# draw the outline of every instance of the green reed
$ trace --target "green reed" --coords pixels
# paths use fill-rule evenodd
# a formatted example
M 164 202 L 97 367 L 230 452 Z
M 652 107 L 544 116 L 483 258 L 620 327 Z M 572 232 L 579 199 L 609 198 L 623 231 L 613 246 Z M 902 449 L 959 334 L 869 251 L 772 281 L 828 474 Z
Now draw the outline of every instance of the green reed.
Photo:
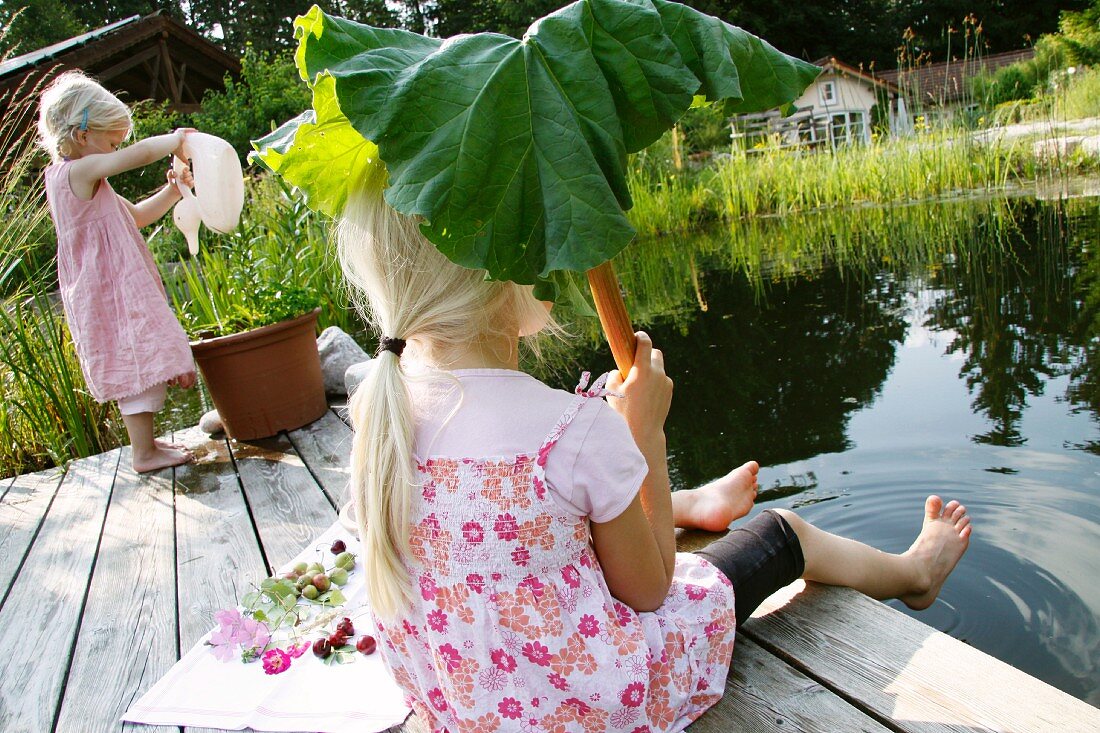
M 5 224 L 0 236 L 0 298 L 0 389 L 4 407 L 0 415 L 0 477 L 45 468 L 74 458 L 98 453 L 118 445 L 120 425 L 113 407 L 98 404 L 87 391 L 72 342 L 58 304 L 48 294 L 55 282 L 52 253 L 56 244 L 39 172 L 45 157 L 34 146 L 34 124 L 36 88 L 22 88 L 5 100 L 9 112 L 0 125 L 0 214 Z
M 319 318 L 320 327 L 335 325 L 355 336 L 365 328 L 351 307 L 331 242 L 329 222 L 323 216 L 309 209 L 300 195 L 275 178 L 267 177 L 249 184 L 245 209 L 239 227 L 231 235 L 221 236 L 204 232 L 201 250 L 197 256 L 178 265 L 173 274 L 165 278 L 167 290 L 180 318 L 192 333 L 207 331 L 232 331 L 234 325 L 270 322 L 269 316 L 281 306 L 275 299 L 293 291 L 298 298 L 305 292 L 323 308 Z

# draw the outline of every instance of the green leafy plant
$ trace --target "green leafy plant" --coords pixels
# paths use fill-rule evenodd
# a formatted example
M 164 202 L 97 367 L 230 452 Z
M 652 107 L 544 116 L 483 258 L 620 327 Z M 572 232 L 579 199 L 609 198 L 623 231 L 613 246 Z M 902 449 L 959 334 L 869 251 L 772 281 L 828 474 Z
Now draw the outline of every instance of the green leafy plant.
M 627 155 L 655 142 L 699 98 L 715 102 L 727 113 L 761 110 L 789 103 L 817 76 L 818 68 L 784 55 L 751 34 L 679 4 L 660 0 L 580 0 L 535 22 L 521 40 L 486 32 L 445 41 L 404 31 L 374 28 L 326 15 L 316 6 L 295 21 L 298 69 L 313 91 L 313 107 L 256 143 L 260 161 L 306 192 L 312 206 L 333 215 L 342 210 L 352 184 L 382 190 L 388 203 L 402 213 L 424 217 L 423 233 L 456 263 L 488 270 L 491 277 L 531 284 L 561 270 L 583 271 L 608 260 L 627 245 L 635 233 L 623 213 L 633 205 L 627 185 Z

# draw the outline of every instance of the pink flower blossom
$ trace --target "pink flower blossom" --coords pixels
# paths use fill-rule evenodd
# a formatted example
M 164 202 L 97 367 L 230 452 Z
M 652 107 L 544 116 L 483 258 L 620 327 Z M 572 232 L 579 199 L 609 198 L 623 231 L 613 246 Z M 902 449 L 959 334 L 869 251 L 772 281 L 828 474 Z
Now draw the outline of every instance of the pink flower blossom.
M 495 649 L 491 651 L 490 657 L 495 665 L 506 672 L 511 672 L 515 670 L 517 666 L 515 659 L 503 649 Z
M 470 590 L 478 594 L 483 593 L 485 581 L 482 575 L 475 573 L 467 574 L 465 581 Z
M 532 482 L 537 498 L 541 500 L 545 498 L 546 491 L 545 490 L 545 483 L 536 476 L 532 476 Z
M 266 674 L 271 675 L 279 674 L 287 670 L 291 663 L 291 656 L 281 649 L 275 648 L 264 653 L 262 657 L 263 667 Z
M 443 693 L 439 688 L 432 688 L 428 693 L 429 702 L 438 711 L 443 712 L 447 710 L 449 706 Z
M 448 623 L 446 613 L 439 609 L 436 609 L 427 614 L 427 621 L 429 626 L 435 631 L 441 633 L 445 632 Z
M 419 579 L 419 587 L 423 600 L 428 601 L 433 600 L 437 594 L 437 587 L 433 578 L 429 575 L 421 575 Z
M 513 562 L 518 566 L 525 567 L 530 560 L 530 551 L 525 547 L 521 545 L 516 547 L 512 552 L 511 555 Z
M 439 653 L 443 660 L 449 672 L 453 672 L 458 669 L 461 663 L 461 655 L 457 649 L 451 644 L 445 644 L 439 647 Z
M 578 629 L 582 636 L 589 638 L 597 636 L 600 631 L 598 620 L 590 614 L 583 614 L 578 624 Z
M 498 516 L 494 525 L 494 530 L 502 541 L 515 540 L 518 536 L 518 528 L 515 517 L 509 513 L 505 513 Z
M 707 597 L 707 589 L 701 586 L 694 584 L 687 584 L 685 587 L 685 593 L 688 598 L 692 600 L 701 600 Z
M 548 680 L 556 689 L 564 691 L 568 687 L 566 679 L 561 675 L 557 673 L 552 673 L 546 676 Z
M 640 682 L 633 682 L 626 687 L 621 694 L 620 700 L 624 706 L 631 707 L 637 707 L 641 705 L 644 700 L 644 685 Z
M 523 713 L 523 705 L 517 699 L 510 697 L 506 697 L 498 703 L 498 710 L 503 717 L 511 719 L 517 719 L 521 717 Z
M 580 573 L 574 565 L 567 565 L 561 569 L 561 574 L 564 582 L 571 588 L 578 588 L 580 585 Z
M 540 666 L 549 666 L 550 662 L 549 648 L 536 641 L 525 643 L 522 649 L 522 654 L 531 662 Z
M 632 617 L 629 608 L 624 604 L 616 602 L 614 606 L 617 619 L 620 626 L 625 626 L 631 623 Z
M 575 708 L 578 714 L 583 716 L 591 711 L 591 708 L 588 704 L 576 697 L 571 697 L 566 699 L 562 702 Z
M 462 531 L 464 539 L 469 543 L 474 544 L 479 544 L 483 542 L 484 538 L 484 531 L 482 527 L 479 523 L 473 521 L 469 521 L 463 524 Z
M 520 582 L 520 586 L 528 588 L 536 598 L 540 598 L 543 593 L 544 585 L 537 577 L 533 576 L 528 576 Z

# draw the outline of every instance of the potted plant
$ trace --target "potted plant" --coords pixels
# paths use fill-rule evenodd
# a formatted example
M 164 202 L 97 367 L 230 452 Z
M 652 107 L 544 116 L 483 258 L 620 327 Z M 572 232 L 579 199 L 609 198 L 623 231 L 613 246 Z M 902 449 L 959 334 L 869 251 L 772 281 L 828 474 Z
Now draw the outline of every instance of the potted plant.
M 227 434 L 237 440 L 257 439 L 302 426 L 322 417 L 327 408 L 316 336 L 322 296 L 307 278 L 295 278 L 296 268 L 311 257 L 304 251 L 287 245 L 298 241 L 301 231 L 283 231 L 293 214 L 285 209 L 294 203 L 280 200 L 283 191 L 267 188 L 253 194 L 252 201 L 240 228 L 220 243 L 207 247 L 179 266 L 169 287 L 177 311 L 192 340 L 192 352 Z

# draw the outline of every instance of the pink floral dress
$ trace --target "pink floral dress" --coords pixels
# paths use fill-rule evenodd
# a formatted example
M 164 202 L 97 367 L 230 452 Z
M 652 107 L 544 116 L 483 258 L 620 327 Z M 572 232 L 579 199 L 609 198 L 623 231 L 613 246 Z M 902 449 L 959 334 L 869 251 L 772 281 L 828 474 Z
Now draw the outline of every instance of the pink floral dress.
M 733 590 L 725 575 L 701 558 L 689 553 L 678 554 L 673 584 L 665 602 L 656 612 L 638 613 L 612 597 L 591 545 L 588 518 L 567 513 L 548 495 L 544 469 L 547 457 L 586 399 L 602 394 L 598 388 L 584 392 L 580 394 L 536 451 L 510 456 L 417 459 L 421 497 L 413 511 L 408 569 L 416 588 L 416 603 L 403 620 L 384 624 L 375 619 L 382 638 L 381 652 L 412 708 L 437 731 L 490 733 L 494 731 L 679 731 L 721 698 L 736 636 Z

